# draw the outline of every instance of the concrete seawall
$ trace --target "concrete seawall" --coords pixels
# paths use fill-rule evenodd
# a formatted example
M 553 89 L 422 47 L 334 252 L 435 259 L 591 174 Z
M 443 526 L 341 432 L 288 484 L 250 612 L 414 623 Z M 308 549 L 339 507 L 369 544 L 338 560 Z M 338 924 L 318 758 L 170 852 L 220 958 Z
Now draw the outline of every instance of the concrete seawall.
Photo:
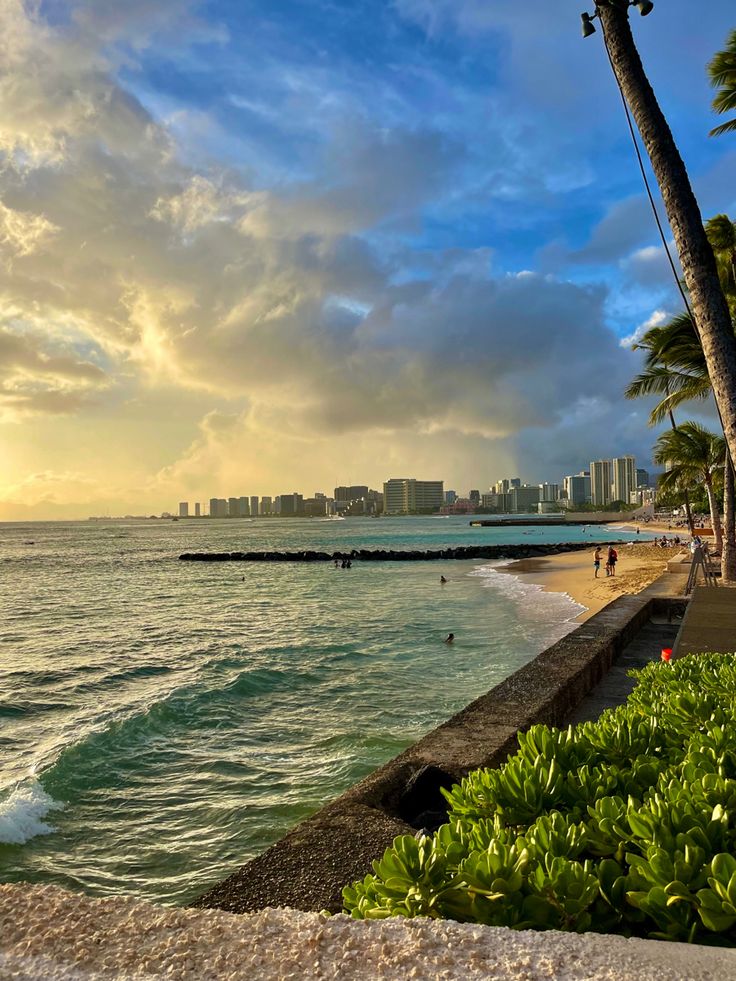
M 342 886 L 371 872 L 371 862 L 381 856 L 397 834 L 414 834 L 420 828 L 437 828 L 447 814 L 441 788 L 450 786 L 476 767 L 501 765 L 517 745 L 517 733 L 539 723 L 560 725 L 609 670 L 614 661 L 654 614 L 662 614 L 683 602 L 642 595 L 620 597 L 491 690 L 304 821 L 268 849 L 198 899 L 193 905 L 244 913 L 268 906 L 288 906 L 303 910 L 340 910 Z

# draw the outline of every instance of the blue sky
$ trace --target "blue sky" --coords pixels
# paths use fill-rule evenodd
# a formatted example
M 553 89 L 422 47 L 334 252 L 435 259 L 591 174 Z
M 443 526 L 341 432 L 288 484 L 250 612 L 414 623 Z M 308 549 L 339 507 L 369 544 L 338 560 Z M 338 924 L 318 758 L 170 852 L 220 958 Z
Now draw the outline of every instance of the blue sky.
M 645 465 L 654 435 L 645 425 L 647 407 L 624 402 L 621 392 L 639 362 L 619 341 L 680 308 L 643 190 L 601 37 L 580 38 L 580 5 L 567 0 L 304 0 L 128 0 L 12 0 L 0 19 L 7 49 L 0 93 L 5 122 L 0 130 L 0 196 L 8 229 L 0 341 L 16 359 L 0 380 L 0 403 L 11 474 L 4 496 L 7 515 L 81 513 L 90 507 L 164 506 L 180 496 L 279 492 L 279 483 L 308 492 L 342 481 L 341 466 L 372 485 L 399 474 L 445 478 L 447 486 L 483 486 L 513 471 L 530 480 L 557 479 L 597 457 L 633 451 Z M 705 66 L 734 26 L 733 4 L 725 1 L 660 0 L 649 18 L 631 17 L 641 55 L 692 176 L 704 215 L 736 211 L 736 138 L 707 138 L 714 123 Z M 107 456 L 112 433 L 118 464 Z

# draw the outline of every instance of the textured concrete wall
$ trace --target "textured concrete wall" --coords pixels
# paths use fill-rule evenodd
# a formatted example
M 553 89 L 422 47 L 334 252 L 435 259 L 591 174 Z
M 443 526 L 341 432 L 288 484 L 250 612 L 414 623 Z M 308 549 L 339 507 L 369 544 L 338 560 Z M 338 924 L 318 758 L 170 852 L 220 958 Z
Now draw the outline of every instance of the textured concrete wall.
M 288 906 L 304 910 L 341 910 L 341 889 L 346 884 L 371 872 L 371 861 L 380 858 L 395 836 L 442 824 L 444 800 L 439 789 L 458 781 L 473 768 L 501 765 L 517 745 L 517 732 L 538 723 L 561 725 L 586 694 L 601 680 L 615 660 L 655 611 L 661 614 L 664 601 L 641 596 L 622 596 L 471 704 L 307 819 L 268 849 L 197 900 L 193 905 L 243 912 L 270 906 Z

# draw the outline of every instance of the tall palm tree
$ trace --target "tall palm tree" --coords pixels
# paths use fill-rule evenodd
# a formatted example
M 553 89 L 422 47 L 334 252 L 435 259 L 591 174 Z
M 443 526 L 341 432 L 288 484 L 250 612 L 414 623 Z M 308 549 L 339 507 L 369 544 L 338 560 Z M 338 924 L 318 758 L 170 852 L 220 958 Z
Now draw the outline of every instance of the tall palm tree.
M 721 284 L 731 312 L 732 320 L 736 322 L 736 225 L 727 214 L 719 214 L 709 219 L 706 223 L 705 228 L 707 236 L 715 255 Z
M 704 230 L 700 213 L 684 164 L 643 68 L 632 34 L 628 15 L 629 3 L 625 0 L 595 0 L 596 12 L 600 20 L 613 71 L 641 135 L 660 188 L 692 303 L 695 322 L 732 459 L 736 459 L 736 344 L 729 309 L 719 280 L 715 257 Z
M 665 465 L 666 469 L 659 486 L 665 490 L 680 490 L 704 484 L 707 493 L 716 549 L 720 551 L 723 541 L 719 510 L 715 496 L 714 479 L 716 474 L 723 466 L 726 446 L 724 438 L 713 434 L 697 423 L 688 420 L 676 429 L 662 433 L 655 444 L 654 463 Z
M 733 323 L 736 332 L 736 225 L 727 214 L 718 214 L 706 222 L 706 233 L 715 255 L 722 287 L 728 303 Z M 734 471 L 734 457 L 728 452 L 724 466 L 724 539 L 721 562 L 722 578 L 724 582 L 736 582 L 736 475 Z M 731 77 L 732 93 L 736 94 L 736 30 L 730 38 L 733 65 L 735 70 Z
M 684 402 L 706 398 L 711 391 L 705 358 L 690 311 L 676 316 L 667 324 L 650 329 L 634 347 L 640 347 L 647 352 L 643 372 L 636 377 L 625 392 L 631 398 L 654 394 L 663 396 L 650 414 L 650 425 L 656 425 L 669 415 L 671 426 L 675 428 L 673 410 Z M 736 330 L 736 226 L 727 215 L 719 214 L 708 220 L 705 227 L 707 236 L 716 257 L 719 275 Z M 736 582 L 736 504 L 733 491 L 734 478 L 733 465 L 729 454 L 724 462 L 724 540 L 721 555 L 721 573 L 724 582 Z M 685 491 L 685 507 L 689 513 L 687 495 Z
M 708 66 L 708 72 L 712 86 L 719 90 L 713 101 L 712 105 L 715 112 L 720 114 L 731 111 L 736 109 L 736 29 L 728 37 L 726 49 L 716 54 Z M 729 132 L 736 131 L 736 117 L 714 128 L 709 135 L 714 136 Z

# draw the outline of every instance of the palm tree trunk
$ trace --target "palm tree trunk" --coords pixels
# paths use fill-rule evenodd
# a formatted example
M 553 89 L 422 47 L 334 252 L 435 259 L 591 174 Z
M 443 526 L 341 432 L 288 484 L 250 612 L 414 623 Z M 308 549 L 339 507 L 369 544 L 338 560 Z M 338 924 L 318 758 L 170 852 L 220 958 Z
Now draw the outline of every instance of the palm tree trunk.
M 720 553 L 722 549 L 723 538 L 719 511 L 713 488 L 712 479 L 709 473 L 705 481 L 706 490 L 708 498 L 711 519 L 711 523 L 714 536 L 714 540 L 715 550 Z
M 736 509 L 734 497 L 734 468 L 730 458 L 727 458 L 724 473 L 724 537 L 721 562 L 721 577 L 723 582 L 736 582 Z
M 683 493 L 685 510 L 686 510 L 686 519 L 691 537 L 695 537 L 695 527 L 690 502 L 688 490 L 685 488 Z M 668 409 L 668 413 L 672 430 L 676 432 L 677 428 L 674 416 L 672 409 Z M 666 394 L 669 395 L 669 391 L 668 388 Z
M 691 187 L 686 169 L 644 70 L 635 45 L 628 18 L 628 4 L 617 2 L 601 3 L 595 2 L 614 72 L 640 132 L 660 188 L 692 303 L 695 321 L 731 456 L 736 460 L 736 340 L 728 308 L 719 279 L 714 254 L 705 233 L 699 208 Z

